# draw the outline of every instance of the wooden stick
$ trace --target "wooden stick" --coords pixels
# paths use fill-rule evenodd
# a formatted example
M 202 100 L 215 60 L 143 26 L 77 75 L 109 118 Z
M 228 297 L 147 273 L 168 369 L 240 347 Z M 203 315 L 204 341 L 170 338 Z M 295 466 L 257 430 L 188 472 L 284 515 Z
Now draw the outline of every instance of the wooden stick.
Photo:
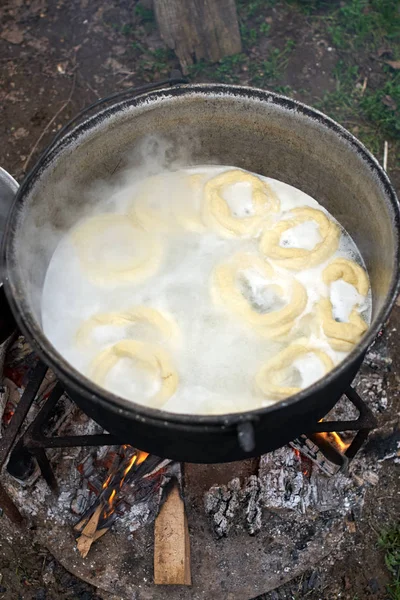
M 97 532 L 97 527 L 103 506 L 99 505 L 91 517 L 88 521 L 83 529 L 81 534 L 77 540 L 77 546 L 78 550 L 83 558 L 86 557 L 94 541 L 103 535 L 103 533 Z
M 388 153 L 388 143 L 386 140 L 384 143 L 384 148 L 383 163 L 383 167 L 385 171 L 387 171 Z
M 190 554 L 190 545 L 188 527 L 184 504 L 179 492 L 177 483 L 175 483 L 163 505 L 155 521 L 154 536 L 154 584 L 165 585 L 191 585 Z

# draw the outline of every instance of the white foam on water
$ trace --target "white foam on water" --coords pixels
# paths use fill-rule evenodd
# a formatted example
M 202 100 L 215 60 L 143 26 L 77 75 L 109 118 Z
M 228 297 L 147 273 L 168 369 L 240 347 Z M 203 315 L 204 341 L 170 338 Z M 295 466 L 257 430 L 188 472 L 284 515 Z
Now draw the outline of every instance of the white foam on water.
M 227 186 L 222 195 L 229 207 L 233 216 L 240 218 L 244 218 L 255 214 L 252 198 L 252 185 L 248 182 L 240 182 L 233 185 Z
M 311 352 L 297 359 L 293 363 L 293 367 L 298 371 L 300 378 L 299 387 L 304 388 L 308 387 L 320 379 L 325 375 L 325 369 L 323 364 L 319 358 L 313 353 Z
M 313 221 L 306 221 L 288 229 L 284 232 L 282 234 L 280 238 L 280 247 L 297 248 L 312 250 L 318 243 L 322 241 L 322 238 L 320 234 L 318 224 Z
M 213 268 L 238 252 L 258 253 L 258 239 L 225 239 L 201 224 L 201 202 L 202 186 L 188 187 L 187 175 L 200 173 L 204 181 L 232 167 L 201 166 L 165 174 L 154 195 L 150 195 L 149 205 L 163 221 L 173 225 L 155 233 L 163 251 L 158 271 L 140 282 L 97 284 L 90 280 L 68 231 L 54 252 L 47 271 L 42 298 L 42 321 L 44 332 L 55 347 L 75 368 L 87 375 L 93 360 L 101 351 L 120 340 L 132 338 L 159 344 L 169 355 L 179 377 L 178 389 L 162 408 L 170 411 L 197 414 L 223 414 L 254 409 L 270 404 L 271 400 L 255 390 L 254 377 L 260 366 L 286 346 L 287 342 L 269 340 L 218 303 L 214 303 L 210 287 Z M 291 298 L 291 281 L 294 276 L 307 288 L 308 300 L 305 310 L 297 319 L 295 330 L 300 337 L 306 334 L 310 344 L 326 352 L 336 364 L 346 355 L 332 350 L 315 320 L 316 305 L 321 297 L 335 298 L 340 293 L 334 285 L 330 292 L 322 280 L 322 271 L 326 264 L 299 272 L 291 272 L 271 262 L 279 278 L 269 281 L 258 272 L 246 271 L 249 299 L 260 312 L 267 312 L 285 305 Z M 76 333 L 83 323 L 97 313 L 125 311 L 139 305 L 148 306 L 174 318 L 181 335 L 168 338 L 144 326 L 102 324 L 91 331 L 87 345 L 77 344 Z M 105 386 L 121 396 L 143 404 L 159 389 L 160 381 L 152 379 L 130 359 L 121 359 L 106 377 Z M 142 255 L 143 249 L 139 235 L 127 239 L 123 232 L 119 238 L 117 227 L 113 233 L 113 241 L 99 244 L 99 239 L 87 240 L 89 255 L 101 257 L 101 263 L 125 261 L 127 248 L 130 256 Z M 129 181 L 98 206 L 96 213 L 111 212 L 129 214 L 144 181 L 132 184 L 134 173 Z M 287 218 L 286 212 L 301 205 L 322 209 L 316 201 L 299 190 L 276 180 L 265 178 L 281 201 L 281 214 L 276 218 Z M 248 215 L 252 209 L 250 184 L 230 186 L 224 195 L 232 211 L 238 218 Z M 301 374 L 301 387 L 306 387 L 322 376 L 313 358 L 307 358 L 294 365 Z M 363 263 L 353 242 L 344 231 L 338 251 L 328 262 L 336 256 L 346 256 Z M 312 236 L 307 223 L 289 235 L 300 244 L 311 243 Z M 346 298 L 332 302 L 342 317 L 348 316 L 354 297 L 346 292 Z M 370 304 L 363 302 L 364 317 L 370 313 Z M 184 223 L 190 222 L 194 227 L 185 229 Z M 282 287 L 282 293 L 273 286 Z
M 357 307 L 362 307 L 365 303 L 364 297 L 358 293 L 357 289 L 352 285 L 340 279 L 330 284 L 330 299 L 332 303 L 333 313 L 333 317 L 340 322 L 347 322 L 353 309 Z

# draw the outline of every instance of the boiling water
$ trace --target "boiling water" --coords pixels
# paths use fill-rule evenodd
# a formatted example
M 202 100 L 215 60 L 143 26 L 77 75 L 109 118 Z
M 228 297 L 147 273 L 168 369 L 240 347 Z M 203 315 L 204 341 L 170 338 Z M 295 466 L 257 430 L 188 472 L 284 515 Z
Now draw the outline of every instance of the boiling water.
M 275 402 L 255 387 L 255 375 L 262 365 L 288 345 L 288 340 L 269 340 L 215 301 L 211 288 L 212 274 L 215 267 L 240 251 L 258 253 L 259 239 L 225 238 L 202 221 L 203 182 L 232 167 L 208 166 L 177 171 L 152 185 L 152 193 L 145 197 L 144 207 L 151 209 L 145 225 L 153 243 L 148 247 L 142 238 L 143 232 L 133 238 L 118 223 L 77 246 L 74 235 L 81 222 L 61 240 L 49 264 L 42 295 L 42 319 L 44 332 L 55 347 L 77 370 L 90 377 L 92 362 L 98 354 L 122 339 L 134 339 L 157 344 L 164 349 L 177 372 L 179 380 L 176 391 L 161 408 L 167 411 L 198 414 L 220 414 L 250 410 Z M 308 298 L 306 307 L 296 321 L 315 314 L 315 305 L 321 297 L 331 297 L 334 319 L 346 322 L 354 306 L 369 323 L 371 307 L 370 295 L 363 299 L 353 286 L 340 280 L 328 287 L 322 281 L 322 270 L 336 257 L 347 257 L 362 264 L 361 256 L 348 234 L 342 229 L 338 251 L 324 263 L 313 268 L 290 272 L 270 261 L 280 276 L 279 284 L 284 294 L 277 295 L 273 286 L 265 285 L 257 272 L 246 271 L 247 281 L 241 281 L 243 293 L 261 313 L 279 309 L 289 296 L 288 282 L 293 276 L 305 286 Z M 110 369 L 103 383 L 104 387 L 125 398 L 145 405 L 160 388 L 160 381 L 131 358 L 121 358 Z M 77 343 L 77 333 L 84 322 L 95 314 L 125 311 L 138 306 L 151 307 L 176 323 L 173 333 L 166 339 L 146 323 L 129 323 L 99 324 L 91 329 L 84 344 Z M 110 266 L 123 270 L 132 258 L 143 256 L 153 251 L 158 266 L 135 282 L 89 277 L 87 266 L 98 264 L 100 270 Z M 268 183 L 279 198 L 281 211 L 274 219 L 279 219 L 293 208 L 308 206 L 326 212 L 314 199 L 295 188 L 276 180 L 259 177 Z M 143 182 L 121 188 L 96 209 L 96 214 L 131 214 L 137 197 L 143 198 Z M 321 364 L 314 354 L 307 354 L 294 362 L 287 376 L 296 387 L 306 388 L 325 374 Z M 307 222 L 285 231 L 280 240 L 280 246 L 311 249 L 322 239 L 314 222 Z M 241 218 L 254 214 L 250 185 L 246 182 L 232 185 L 223 194 L 232 215 Z M 306 335 L 310 344 L 322 350 L 337 364 L 347 355 L 332 349 L 320 326 L 299 332 L 302 339 Z M 188 187 L 188 175 L 195 175 L 194 186 Z

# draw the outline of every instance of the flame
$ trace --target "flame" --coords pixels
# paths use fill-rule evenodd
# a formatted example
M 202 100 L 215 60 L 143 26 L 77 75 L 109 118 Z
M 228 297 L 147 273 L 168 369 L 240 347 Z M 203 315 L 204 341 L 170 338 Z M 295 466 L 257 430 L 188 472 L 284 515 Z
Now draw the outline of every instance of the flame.
M 102 489 L 106 489 L 108 486 L 111 480 L 112 476 L 111 474 L 109 475 L 108 475 L 106 479 L 102 485 Z
M 322 435 L 326 437 L 328 441 L 334 444 L 338 448 L 340 452 L 344 453 L 347 449 L 349 446 L 349 444 L 343 441 L 341 437 L 336 432 L 332 432 L 330 433 L 323 433 Z
M 138 450 L 138 455 L 137 453 L 138 458 L 137 461 L 137 465 L 139 465 L 145 461 L 149 455 L 149 453 L 142 451 Z
M 344 453 L 350 445 L 350 443 L 348 443 L 344 442 L 338 433 L 334 432 L 321 432 L 319 435 L 325 439 L 330 443 L 335 446 L 340 452 Z M 323 419 L 320 419 L 319 423 L 323 422 Z
M 138 449 L 129 459 L 123 471 L 122 475 L 116 482 L 115 479 L 118 475 L 119 468 L 109 474 L 102 485 L 102 489 L 105 490 L 111 485 L 115 485 L 111 492 L 109 497 L 106 502 L 106 505 L 103 512 L 103 518 L 106 519 L 115 511 L 115 505 L 117 498 L 117 488 L 121 489 L 129 472 L 135 464 L 138 466 L 145 461 L 149 454 Z M 128 444 L 122 446 L 123 451 L 122 456 L 123 462 L 127 458 L 128 452 L 131 448 Z

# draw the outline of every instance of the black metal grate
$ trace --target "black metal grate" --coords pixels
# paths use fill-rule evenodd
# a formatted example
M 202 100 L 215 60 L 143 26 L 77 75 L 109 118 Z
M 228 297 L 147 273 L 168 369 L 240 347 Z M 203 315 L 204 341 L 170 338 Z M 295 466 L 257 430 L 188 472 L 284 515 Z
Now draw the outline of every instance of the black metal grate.
M 33 403 L 48 368 L 39 361 L 34 371 L 0 443 L 0 472 L 8 458 L 7 471 L 17 479 L 24 480 L 31 475 L 35 467 L 35 459 L 46 482 L 55 493 L 58 489 L 56 479 L 46 453 L 46 448 L 56 448 L 123 445 L 124 441 L 110 434 L 50 437 L 43 434 L 43 429 L 53 412 L 64 391 L 60 383 L 56 384 L 47 400 L 31 423 L 15 444 L 16 439 L 21 430 L 29 410 Z M 338 471 L 347 469 L 349 463 L 356 454 L 372 429 L 376 428 L 376 421 L 371 411 L 352 387 L 344 394 L 359 412 L 359 418 L 349 421 L 322 421 L 316 424 L 313 431 L 303 435 L 290 444 L 316 462 L 327 474 L 331 475 Z M 353 440 L 344 453 L 340 452 L 322 433 L 339 432 L 352 431 L 357 432 Z M 24 519 L 0 483 L 0 506 L 13 522 L 20 523 Z M 336 470 L 329 466 L 336 465 Z

